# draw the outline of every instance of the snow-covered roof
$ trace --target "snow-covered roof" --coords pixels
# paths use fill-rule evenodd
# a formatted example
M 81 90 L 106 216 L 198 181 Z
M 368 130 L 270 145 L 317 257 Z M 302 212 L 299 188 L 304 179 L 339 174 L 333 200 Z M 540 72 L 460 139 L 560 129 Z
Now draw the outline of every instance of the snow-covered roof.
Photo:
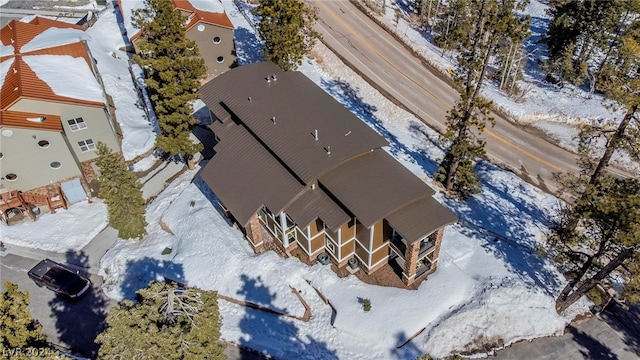
M 88 100 L 98 102 L 105 102 L 103 90 L 91 70 L 87 65 L 84 59 L 67 55 L 40 55 L 36 56 L 23 56 L 23 59 L 35 73 L 38 77 L 47 83 L 55 94 L 71 98 Z M 64 72 L 59 70 L 64 68 Z
M 120 10 L 123 20 L 124 27 L 126 32 L 129 39 L 134 39 L 140 30 L 135 26 L 132 20 L 133 11 L 137 9 L 141 9 L 145 7 L 145 0 L 128 0 L 124 1 L 122 0 L 118 0 L 118 6 Z
M 20 52 L 24 53 L 53 47 L 75 43 L 83 41 L 87 41 L 92 38 L 82 30 L 70 28 L 49 28 L 35 37 L 25 45 L 20 48 Z
M 18 100 L 25 97 L 29 98 L 97 106 L 102 106 L 106 102 L 102 87 L 98 82 L 91 65 L 92 59 L 84 43 L 91 38 L 80 26 L 39 17 L 34 17 L 27 21 L 12 21 L 0 30 L 0 38 L 2 42 L 2 62 L 0 66 L 0 78 L 2 86 L 2 110 L 7 110 Z
M 205 12 L 218 13 L 225 13 L 224 7 L 219 0 L 187 0 L 195 9 L 200 10 Z

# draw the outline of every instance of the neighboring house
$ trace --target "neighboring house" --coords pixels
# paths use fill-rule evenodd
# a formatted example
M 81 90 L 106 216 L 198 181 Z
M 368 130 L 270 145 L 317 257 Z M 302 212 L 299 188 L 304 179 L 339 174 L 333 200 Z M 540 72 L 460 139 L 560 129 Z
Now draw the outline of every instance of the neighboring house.
M 0 56 L 0 173 L 0 193 L 49 193 L 52 187 L 61 188 L 70 203 L 86 199 L 90 189 L 87 183 L 95 177 L 91 164 L 97 157 L 95 150 L 98 141 L 106 143 L 113 151 L 121 151 L 103 86 L 86 42 L 88 37 L 80 26 L 34 16 L 29 22 L 12 21 L 0 30 L 1 49 Z
M 236 60 L 234 38 L 234 27 L 227 15 L 222 4 L 219 0 L 172 0 L 174 10 L 179 10 L 187 19 L 185 23 L 186 37 L 196 43 L 207 68 L 208 79 L 214 77 L 226 71 L 236 65 Z M 132 24 L 131 18 L 133 10 L 144 7 L 144 0 L 118 0 L 118 5 L 123 16 L 126 33 L 137 51 L 135 44 L 142 32 Z
M 211 111 L 213 122 L 210 126 L 217 140 L 213 156 L 200 175 L 217 196 L 223 210 L 243 229 L 255 251 L 262 252 L 272 236 L 286 252 L 300 248 L 312 262 L 324 252 L 338 266 L 358 264 L 369 275 L 389 263 L 407 285 L 424 279 L 436 269 L 444 227 L 456 221 L 456 217 L 432 197 L 434 191 L 381 148 L 390 144 L 300 72 L 283 72 L 275 64 L 263 62 L 238 67 L 212 80 L 200 89 L 202 99 Z M 263 236 L 265 228 L 271 236 Z

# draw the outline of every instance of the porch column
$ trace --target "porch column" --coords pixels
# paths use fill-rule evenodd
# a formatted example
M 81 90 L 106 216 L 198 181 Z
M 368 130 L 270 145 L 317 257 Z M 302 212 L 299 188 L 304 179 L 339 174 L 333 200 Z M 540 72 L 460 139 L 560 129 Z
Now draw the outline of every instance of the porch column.
M 402 279 L 405 284 L 408 285 L 412 284 L 415 280 L 417 265 L 420 247 L 420 240 L 408 245 L 405 251 L 405 256 L 403 273 L 403 277 Z
M 288 241 L 288 238 L 286 234 L 287 225 L 286 214 L 282 211 L 279 216 L 280 226 L 282 231 L 281 234 L 281 238 L 283 246 L 285 249 L 290 245 Z
M 256 212 L 251 218 L 249 222 L 245 228 L 246 235 L 249 239 L 250 244 L 254 251 L 259 254 L 265 251 L 264 246 L 264 241 L 260 221 Z
M 440 247 L 441 249 L 441 245 L 443 238 L 444 228 L 445 227 L 441 228 L 436 231 L 435 248 L 433 254 L 434 266 L 438 264 L 434 262 L 439 258 Z

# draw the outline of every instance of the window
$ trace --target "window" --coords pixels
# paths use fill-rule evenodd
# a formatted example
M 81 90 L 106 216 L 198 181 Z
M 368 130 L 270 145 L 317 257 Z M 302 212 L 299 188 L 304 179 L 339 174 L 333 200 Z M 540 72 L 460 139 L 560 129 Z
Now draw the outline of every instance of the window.
M 55 161 L 50 163 L 50 167 L 53 169 L 59 169 L 61 167 L 61 163 L 57 161 Z
M 217 62 L 220 63 L 222 63 L 224 61 L 224 57 L 222 56 L 218 56 L 217 58 Z
M 73 119 L 67 121 L 70 127 L 71 131 L 76 131 L 87 128 L 87 126 L 82 117 L 81 117 Z
M 219 44 L 221 42 L 221 38 L 219 36 L 215 36 L 213 40 L 214 44 Z
M 326 247 L 331 253 L 335 254 L 335 246 L 331 241 L 327 239 L 325 245 L 326 243 Z
M 88 140 L 79 141 L 78 144 L 79 146 L 81 151 L 84 152 L 91 151 L 96 149 L 96 147 L 92 139 L 86 139 Z
M 50 144 L 49 141 L 45 140 L 42 140 L 38 141 L 38 146 L 41 148 L 48 148 Z
M 8 173 L 10 174 L 5 175 L 5 179 L 8 181 L 15 181 L 18 177 L 17 175 L 13 173 Z

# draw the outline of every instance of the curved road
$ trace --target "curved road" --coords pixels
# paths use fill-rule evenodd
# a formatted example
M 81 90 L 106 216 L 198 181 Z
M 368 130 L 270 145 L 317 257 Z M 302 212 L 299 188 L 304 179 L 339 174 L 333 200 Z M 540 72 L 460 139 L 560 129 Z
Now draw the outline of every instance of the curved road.
M 421 61 L 400 42 L 348 1 L 314 1 L 313 5 L 319 9 L 319 18 L 316 24 L 316 30 L 322 34 L 324 43 L 374 86 L 395 102 L 414 114 L 426 124 L 439 131 L 445 129 L 445 117 L 448 110 L 452 108 L 459 95 L 451 86 L 427 69 Z M 557 188 L 552 174 L 558 172 L 577 172 L 576 155 L 548 142 L 493 113 L 497 125 L 493 128 L 486 128 L 484 135 L 487 141 L 487 155 L 492 162 L 512 170 L 524 179 L 546 191 L 554 192 Z

